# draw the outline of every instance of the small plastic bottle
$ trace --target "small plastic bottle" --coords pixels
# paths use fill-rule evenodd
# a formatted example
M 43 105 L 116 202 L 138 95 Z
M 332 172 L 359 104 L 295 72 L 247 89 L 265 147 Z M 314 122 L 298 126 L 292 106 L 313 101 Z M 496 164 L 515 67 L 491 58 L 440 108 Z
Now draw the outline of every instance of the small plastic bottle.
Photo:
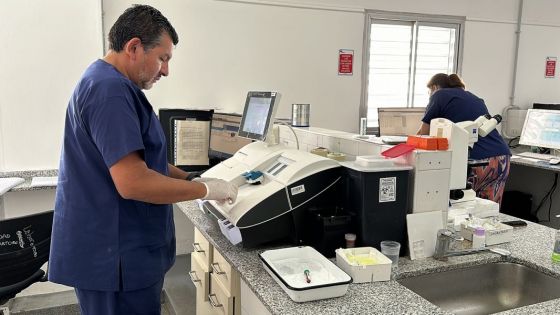
M 473 233 L 472 238 L 472 248 L 480 248 L 485 246 L 485 230 L 481 227 L 476 227 Z
M 557 230 L 555 236 L 554 246 L 553 248 L 552 257 L 551 257 L 553 262 L 556 263 L 560 263 L 560 230 Z
M 346 244 L 346 248 L 351 248 L 355 247 L 356 235 L 356 234 L 351 233 L 347 233 L 345 234 Z

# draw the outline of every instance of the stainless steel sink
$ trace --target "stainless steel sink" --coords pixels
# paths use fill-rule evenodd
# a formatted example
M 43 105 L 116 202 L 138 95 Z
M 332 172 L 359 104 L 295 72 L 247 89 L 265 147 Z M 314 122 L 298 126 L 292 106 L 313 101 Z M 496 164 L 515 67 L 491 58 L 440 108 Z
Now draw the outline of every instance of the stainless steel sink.
M 560 297 L 560 280 L 519 264 L 511 263 L 492 263 L 483 265 L 401 279 L 398 282 L 439 307 L 454 314 L 489 314 L 555 299 Z

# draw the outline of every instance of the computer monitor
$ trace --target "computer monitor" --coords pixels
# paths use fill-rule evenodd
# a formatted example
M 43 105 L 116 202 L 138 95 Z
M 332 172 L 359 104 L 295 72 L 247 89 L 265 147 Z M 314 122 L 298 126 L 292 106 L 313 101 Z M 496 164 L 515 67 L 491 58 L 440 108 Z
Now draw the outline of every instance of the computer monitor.
M 276 110 L 276 104 L 278 103 L 280 96 L 278 92 L 260 92 L 250 91 L 247 95 L 243 114 L 239 129 L 238 136 L 255 140 L 264 141 L 266 138 L 273 125 L 273 121 Z
M 244 138 L 237 136 L 241 121 L 241 114 L 219 113 L 214 113 L 212 119 L 209 150 L 209 155 L 211 159 L 214 158 L 220 160 L 224 160 L 232 156 L 240 149 L 253 141 L 250 139 Z
M 560 111 L 556 110 L 534 109 L 528 109 L 527 113 L 521 134 L 519 144 L 526 145 L 556 149 L 560 149 Z
M 401 107 L 378 107 L 379 136 L 404 136 L 416 134 L 422 124 L 421 120 L 424 116 L 426 108 L 422 107 L 407 108 Z
M 533 103 L 533 109 L 545 109 L 556 110 L 560 110 L 560 104 L 554 103 Z

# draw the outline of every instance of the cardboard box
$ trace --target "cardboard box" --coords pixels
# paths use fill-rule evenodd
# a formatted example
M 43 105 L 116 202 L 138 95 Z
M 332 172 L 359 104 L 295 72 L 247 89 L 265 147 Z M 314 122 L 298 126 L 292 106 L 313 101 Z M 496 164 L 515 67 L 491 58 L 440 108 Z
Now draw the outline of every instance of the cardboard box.
M 381 281 L 386 281 L 390 280 L 391 272 L 391 265 L 392 261 L 376 249 L 372 247 L 357 247 L 359 248 L 337 249 L 336 252 L 336 264 L 349 275 L 352 277 L 354 283 L 363 283 Z M 367 256 L 371 258 L 375 261 L 375 264 L 364 265 L 360 265 L 355 262 L 350 261 L 347 254 L 364 257 Z
M 509 242 L 512 240 L 513 234 L 513 227 L 502 223 L 498 223 L 496 229 L 485 229 L 485 245 L 489 246 Z M 465 221 L 461 225 L 461 236 L 468 240 L 472 242 L 472 237 L 475 227 L 468 225 Z

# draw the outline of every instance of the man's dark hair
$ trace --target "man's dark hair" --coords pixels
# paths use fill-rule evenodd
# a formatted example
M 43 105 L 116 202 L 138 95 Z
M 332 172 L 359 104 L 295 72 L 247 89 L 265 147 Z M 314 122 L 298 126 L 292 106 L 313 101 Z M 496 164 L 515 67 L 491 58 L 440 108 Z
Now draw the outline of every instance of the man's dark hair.
M 126 43 L 132 38 L 137 37 L 141 40 L 142 44 L 147 51 L 158 44 L 164 31 L 170 36 L 174 45 L 178 44 L 178 36 L 175 30 L 166 17 L 162 15 L 160 11 L 148 5 L 134 5 L 126 9 L 111 28 L 108 36 L 109 42 L 109 49 L 118 52 L 122 51 Z

